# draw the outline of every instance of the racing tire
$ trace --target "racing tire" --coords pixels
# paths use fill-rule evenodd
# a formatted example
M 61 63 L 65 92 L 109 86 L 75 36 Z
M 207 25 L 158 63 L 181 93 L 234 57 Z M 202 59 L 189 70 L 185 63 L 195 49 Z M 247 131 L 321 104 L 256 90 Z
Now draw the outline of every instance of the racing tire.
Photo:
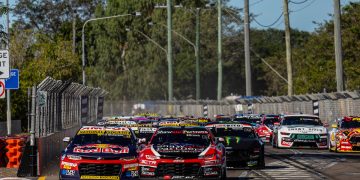
M 222 180 L 226 180 L 227 178 L 227 172 L 226 168 L 227 167 L 223 168 L 221 177 L 219 178 Z
M 258 160 L 258 162 L 257 169 L 264 169 L 265 167 L 265 163 L 264 150 Z

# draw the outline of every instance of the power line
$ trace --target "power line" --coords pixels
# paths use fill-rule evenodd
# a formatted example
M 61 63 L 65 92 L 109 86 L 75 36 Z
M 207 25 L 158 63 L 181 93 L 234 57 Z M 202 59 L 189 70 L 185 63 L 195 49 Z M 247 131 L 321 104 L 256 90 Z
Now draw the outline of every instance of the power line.
M 257 18 L 253 18 L 251 19 L 255 21 L 254 22 L 260 26 L 267 28 L 271 27 L 277 23 L 281 18 L 283 15 L 283 13 L 281 13 L 279 17 L 272 23 L 268 25 L 264 25 L 260 23 L 255 19 Z
M 265 0 L 260 0 L 258 1 L 257 1 L 249 5 L 250 8 L 252 6 L 258 4 L 264 1 Z
M 301 11 L 306 8 L 313 4 L 315 1 L 316 0 L 312 0 L 310 3 L 303 7 L 296 10 L 290 11 L 290 12 L 294 13 L 292 12 L 297 12 Z
M 305 0 L 300 2 L 292 1 L 291 0 L 288 2 L 295 4 L 302 4 L 308 1 L 309 0 Z

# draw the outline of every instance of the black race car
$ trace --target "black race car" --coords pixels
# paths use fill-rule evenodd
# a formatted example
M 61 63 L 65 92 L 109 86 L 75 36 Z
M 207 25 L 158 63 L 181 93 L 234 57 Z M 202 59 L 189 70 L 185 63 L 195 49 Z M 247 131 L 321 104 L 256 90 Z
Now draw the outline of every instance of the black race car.
M 224 139 L 224 144 L 226 148 L 227 158 L 227 167 L 252 167 L 263 168 L 265 167 L 264 152 L 264 143 L 257 136 L 253 128 L 250 123 L 238 122 L 228 122 L 224 123 L 212 123 L 205 126 L 210 129 L 215 137 L 222 138 Z

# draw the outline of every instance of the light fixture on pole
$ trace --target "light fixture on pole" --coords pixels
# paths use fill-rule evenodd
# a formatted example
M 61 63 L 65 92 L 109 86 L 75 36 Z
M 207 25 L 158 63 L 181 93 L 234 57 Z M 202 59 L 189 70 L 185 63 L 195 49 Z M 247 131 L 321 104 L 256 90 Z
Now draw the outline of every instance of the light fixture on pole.
M 86 76 L 85 69 L 86 63 L 85 56 L 86 58 L 85 51 L 85 32 L 84 34 L 86 24 L 93 21 L 103 20 L 115 18 L 121 17 L 132 16 L 141 16 L 141 13 L 139 12 L 133 12 L 135 13 L 125 14 L 117 15 L 104 17 L 94 18 L 88 20 L 83 24 L 82 31 L 82 84 L 85 85 L 86 85 Z

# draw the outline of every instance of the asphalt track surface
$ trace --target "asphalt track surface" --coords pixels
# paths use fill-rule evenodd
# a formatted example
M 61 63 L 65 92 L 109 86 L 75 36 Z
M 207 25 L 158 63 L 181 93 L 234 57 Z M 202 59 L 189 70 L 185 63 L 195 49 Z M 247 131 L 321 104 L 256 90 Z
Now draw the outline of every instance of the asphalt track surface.
M 264 169 L 235 168 L 229 168 L 227 171 L 227 179 L 239 180 L 262 179 L 297 179 L 301 180 L 316 179 L 345 180 L 360 180 L 360 153 L 341 153 L 329 152 L 328 150 L 306 149 L 276 149 L 269 145 L 265 145 L 265 161 L 266 165 Z M 59 171 L 58 167 L 54 167 L 48 175 L 37 179 L 45 180 L 43 179 L 49 180 L 58 179 L 57 175 Z M 22 178 L 32 180 L 37 178 Z
M 269 145 L 265 145 L 265 161 L 266 165 L 264 169 L 250 169 L 246 168 L 228 169 L 227 173 L 228 179 L 303 179 L 301 180 L 314 179 L 355 180 L 360 180 L 360 153 L 341 153 L 329 152 L 328 150 L 306 149 L 276 149 Z

